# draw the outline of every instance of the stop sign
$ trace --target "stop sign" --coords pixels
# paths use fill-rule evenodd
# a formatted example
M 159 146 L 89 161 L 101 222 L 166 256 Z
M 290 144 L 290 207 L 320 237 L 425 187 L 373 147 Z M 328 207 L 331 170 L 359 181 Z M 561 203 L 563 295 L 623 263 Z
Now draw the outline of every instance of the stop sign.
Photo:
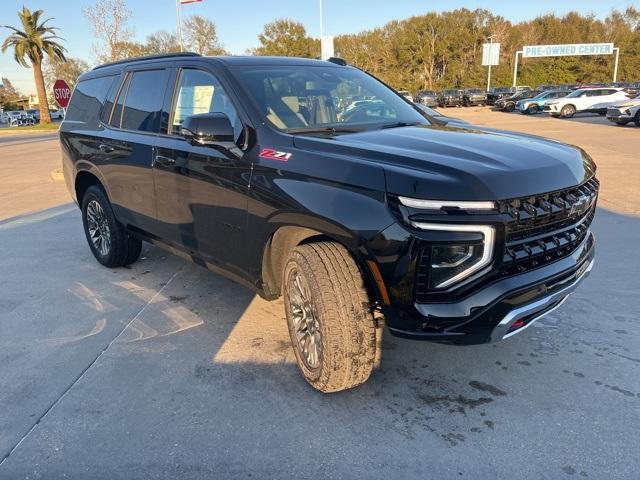
M 57 103 L 63 108 L 67 107 L 71 97 L 71 90 L 67 83 L 63 80 L 60 79 L 55 81 L 53 88 L 54 96 Z

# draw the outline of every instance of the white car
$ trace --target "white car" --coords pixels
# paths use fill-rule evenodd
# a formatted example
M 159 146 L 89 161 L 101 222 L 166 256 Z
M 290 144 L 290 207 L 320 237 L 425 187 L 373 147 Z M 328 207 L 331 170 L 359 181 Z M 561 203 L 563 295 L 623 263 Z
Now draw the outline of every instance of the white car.
M 397 92 L 404 97 L 412 103 L 414 103 L 414 98 L 409 91 L 405 90 L 401 90 Z
M 634 122 L 636 126 L 640 127 L 640 97 L 626 102 L 618 103 L 608 108 L 606 115 L 607 119 L 619 125 L 624 125 L 632 121 Z
M 565 97 L 544 104 L 544 111 L 556 117 L 570 118 L 577 113 L 585 113 L 589 112 L 602 114 L 606 114 L 608 107 L 625 100 L 629 99 L 628 95 L 622 88 L 598 87 L 592 88 L 583 88 L 575 90 Z

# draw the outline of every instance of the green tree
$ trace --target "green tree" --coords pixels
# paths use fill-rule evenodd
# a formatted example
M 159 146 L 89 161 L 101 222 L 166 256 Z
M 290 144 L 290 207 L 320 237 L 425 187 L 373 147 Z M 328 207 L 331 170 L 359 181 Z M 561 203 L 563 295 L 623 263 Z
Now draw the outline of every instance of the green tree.
M 14 59 L 20 65 L 27 68 L 32 67 L 39 101 L 40 117 L 41 123 L 51 123 L 43 74 L 42 65 L 45 55 L 52 59 L 65 60 L 65 48 L 57 42 L 60 38 L 56 33 L 58 29 L 46 25 L 51 19 L 40 20 L 43 14 L 42 10 L 31 11 L 24 6 L 22 10 L 17 13 L 22 25 L 22 29 L 10 26 L 4 26 L 13 31 L 4 41 L 1 49 L 4 53 L 8 48 L 12 47 L 14 51 Z
M 50 92 L 54 83 L 58 79 L 64 80 L 70 87 L 73 90 L 79 76 L 90 69 L 88 63 L 80 59 L 67 57 L 65 61 L 50 58 L 45 61 L 44 68 L 44 77 L 47 91 Z
M 298 57 L 316 58 L 320 56 L 320 44 L 319 40 L 308 37 L 305 28 L 301 23 L 286 19 L 280 19 L 273 22 L 266 24 L 263 31 L 258 37 L 260 45 L 251 52 L 255 55 L 287 56 Z
M 13 110 L 17 109 L 17 101 L 20 100 L 21 96 L 20 92 L 16 89 L 8 78 L 2 76 L 0 83 L 3 86 L 0 86 L 0 107 L 2 107 L 6 110 Z

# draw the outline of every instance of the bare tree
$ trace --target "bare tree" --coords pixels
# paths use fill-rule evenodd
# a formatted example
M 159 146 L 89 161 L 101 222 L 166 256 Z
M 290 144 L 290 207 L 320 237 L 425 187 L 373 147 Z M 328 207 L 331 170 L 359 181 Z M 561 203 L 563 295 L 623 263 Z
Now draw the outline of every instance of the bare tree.
M 221 45 L 217 36 L 217 30 L 214 22 L 200 15 L 192 15 L 185 20 L 183 30 L 185 37 L 187 49 L 203 55 L 222 55 L 227 53 Z
M 94 46 L 94 52 L 100 62 L 114 61 L 120 59 L 122 54 L 122 49 L 118 46 L 130 41 L 133 36 L 133 30 L 127 25 L 132 13 L 126 6 L 125 0 L 97 0 L 93 6 L 83 8 L 83 14 L 88 19 L 92 26 L 97 42 Z

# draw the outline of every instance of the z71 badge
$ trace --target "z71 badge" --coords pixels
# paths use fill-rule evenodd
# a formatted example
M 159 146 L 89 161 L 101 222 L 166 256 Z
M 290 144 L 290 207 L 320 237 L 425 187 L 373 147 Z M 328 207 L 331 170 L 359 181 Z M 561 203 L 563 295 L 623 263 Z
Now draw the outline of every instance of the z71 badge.
M 278 151 L 274 149 L 268 148 L 263 148 L 260 152 L 259 157 L 262 158 L 286 162 L 291 158 L 292 154 L 288 152 Z

